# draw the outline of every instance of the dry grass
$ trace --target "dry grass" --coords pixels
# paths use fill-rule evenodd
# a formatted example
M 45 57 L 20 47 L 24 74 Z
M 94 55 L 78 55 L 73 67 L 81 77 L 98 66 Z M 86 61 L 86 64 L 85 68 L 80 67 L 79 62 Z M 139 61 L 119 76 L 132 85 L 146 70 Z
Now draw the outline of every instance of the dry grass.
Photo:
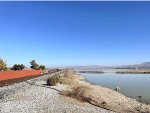
M 62 84 L 66 84 L 69 85 L 70 89 L 69 87 L 68 90 L 63 90 L 60 94 L 74 98 L 79 100 L 83 102 L 86 102 L 84 101 L 88 102 L 90 98 L 84 95 L 90 90 L 90 87 L 86 85 L 80 84 L 79 82 L 79 78 L 80 80 L 79 76 L 75 75 L 75 72 L 71 70 L 67 70 L 64 74 L 64 75 L 65 76 L 60 78 Z
M 68 78 L 62 77 L 60 77 L 60 84 L 64 84 L 71 85 L 72 84 L 72 80 Z
M 72 70 L 66 70 L 66 73 L 65 71 L 64 76 L 60 77 L 60 83 L 62 84 L 66 84 L 72 86 L 70 85 L 76 84 L 79 79 L 79 78 L 76 74 L 75 76 L 75 72 Z
M 71 97 L 77 99 L 82 102 L 88 102 L 90 98 L 85 95 L 86 93 L 87 92 L 91 89 L 87 86 L 85 85 L 81 85 L 77 84 L 75 85 L 71 85 L 71 89 L 69 90 L 62 91 L 60 94 Z
M 73 85 L 75 81 L 76 82 L 77 79 L 78 81 L 78 76 L 76 76 L 74 71 L 72 70 L 66 70 L 66 73 L 65 71 L 64 76 L 59 77 L 61 76 L 55 76 L 49 77 L 47 81 L 47 85 L 52 86 L 57 84 L 57 83 L 71 85 L 72 83 Z
M 75 82 L 70 85 L 70 90 L 69 88 L 66 90 L 61 91 L 60 94 L 66 96 L 79 100 L 81 102 L 87 102 L 93 105 L 107 109 L 109 109 L 109 108 L 106 102 L 102 100 L 98 102 L 99 101 L 95 100 L 95 96 L 94 98 L 92 94 L 91 96 L 92 87 L 91 87 L 88 85 L 82 84 L 77 81 Z
M 78 79 L 78 76 L 76 76 L 74 71 L 72 70 L 66 70 L 65 74 L 64 72 L 64 77 L 67 78 L 74 80 L 74 79 Z

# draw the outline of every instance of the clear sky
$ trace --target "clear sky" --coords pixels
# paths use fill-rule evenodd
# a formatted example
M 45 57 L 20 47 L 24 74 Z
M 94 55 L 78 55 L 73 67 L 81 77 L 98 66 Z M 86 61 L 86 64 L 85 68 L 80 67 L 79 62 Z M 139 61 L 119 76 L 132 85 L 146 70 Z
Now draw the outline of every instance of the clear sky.
M 6 60 L 8 65 L 10 66 L 16 63 L 22 63 L 28 65 L 31 60 L 34 59 L 40 64 L 43 64 L 48 66 L 71 65 L 116 65 L 125 64 L 140 63 L 146 61 L 150 61 L 150 2 L 0 2 L 0 57 Z

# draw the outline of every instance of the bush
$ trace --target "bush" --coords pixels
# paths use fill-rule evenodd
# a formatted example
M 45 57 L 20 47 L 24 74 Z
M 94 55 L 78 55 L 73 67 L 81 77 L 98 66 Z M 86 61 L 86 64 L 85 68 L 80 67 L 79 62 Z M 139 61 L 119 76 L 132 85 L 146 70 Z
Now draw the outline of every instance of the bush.
M 26 67 L 22 64 L 16 64 L 10 69 L 13 70 L 21 70 L 25 68 Z
M 40 65 L 39 68 L 40 69 L 44 70 L 46 67 L 44 65 Z
M 61 92 L 60 94 L 68 96 L 79 100 L 84 102 L 88 102 L 90 98 L 85 96 L 85 95 L 90 88 L 88 86 L 84 85 L 79 85 L 75 84 L 77 85 L 71 86 L 71 90 L 67 90 L 66 92 L 66 90 Z
M 52 86 L 53 86 L 60 82 L 60 77 L 58 76 L 53 76 L 47 79 L 47 85 Z

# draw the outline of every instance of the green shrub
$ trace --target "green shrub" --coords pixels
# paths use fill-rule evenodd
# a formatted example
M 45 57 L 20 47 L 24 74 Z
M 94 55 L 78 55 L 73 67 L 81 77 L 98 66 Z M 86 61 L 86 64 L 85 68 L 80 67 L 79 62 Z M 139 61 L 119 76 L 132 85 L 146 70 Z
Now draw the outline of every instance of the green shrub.
M 22 64 L 16 64 L 10 69 L 13 70 L 21 70 L 25 68 L 26 67 Z
M 40 65 L 39 68 L 40 69 L 44 70 L 46 67 L 44 65 Z
M 47 79 L 47 85 L 52 86 L 53 86 L 60 82 L 60 77 L 58 76 L 53 76 Z

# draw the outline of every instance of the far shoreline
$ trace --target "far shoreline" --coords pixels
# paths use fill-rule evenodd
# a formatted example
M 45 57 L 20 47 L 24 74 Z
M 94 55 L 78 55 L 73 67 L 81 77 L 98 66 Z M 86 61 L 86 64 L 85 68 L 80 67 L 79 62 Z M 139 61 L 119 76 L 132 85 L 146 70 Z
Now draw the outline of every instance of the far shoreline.
M 90 69 L 84 69 L 80 68 L 82 69 L 74 69 L 76 72 L 81 73 L 96 74 L 110 73 L 123 74 L 150 74 L 150 69 L 111 69 L 113 68 L 107 69 L 100 69 L 102 68 L 98 69 L 90 68 L 92 69 L 88 68 Z

